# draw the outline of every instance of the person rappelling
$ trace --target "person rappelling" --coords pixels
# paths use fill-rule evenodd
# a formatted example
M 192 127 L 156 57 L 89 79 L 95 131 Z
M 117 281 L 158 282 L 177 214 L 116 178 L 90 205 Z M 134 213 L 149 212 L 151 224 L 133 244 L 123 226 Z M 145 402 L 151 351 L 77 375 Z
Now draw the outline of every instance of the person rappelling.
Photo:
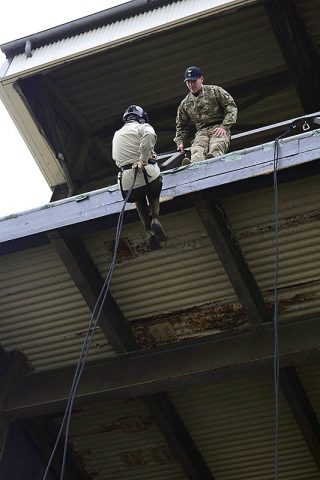
M 115 132 L 112 143 L 112 156 L 117 166 L 120 170 L 118 178 L 118 182 L 123 198 L 125 198 L 134 181 L 134 184 L 132 191 L 128 198 L 128 202 L 135 203 L 139 216 L 146 232 L 147 245 L 149 250 L 156 250 L 161 248 L 161 242 L 166 241 L 166 235 L 159 218 L 160 208 L 160 196 L 162 188 L 162 178 L 159 167 L 156 161 L 156 155 L 154 149 L 157 138 L 154 128 L 150 125 L 147 113 L 140 106 L 132 105 L 127 108 L 123 115 L 124 126 Z M 136 176 L 135 169 L 138 169 Z

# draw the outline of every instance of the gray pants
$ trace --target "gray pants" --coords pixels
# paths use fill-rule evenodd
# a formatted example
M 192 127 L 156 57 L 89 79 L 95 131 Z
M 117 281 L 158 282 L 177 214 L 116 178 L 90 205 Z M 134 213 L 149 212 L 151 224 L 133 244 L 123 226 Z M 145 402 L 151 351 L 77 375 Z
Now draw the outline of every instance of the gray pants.
M 229 147 L 230 143 L 230 133 L 226 136 L 222 137 L 216 137 L 213 131 L 216 126 L 212 126 L 204 128 L 196 132 L 195 138 L 191 146 L 191 162 L 197 162 L 203 160 L 207 158 L 212 158 L 220 156 L 226 153 Z

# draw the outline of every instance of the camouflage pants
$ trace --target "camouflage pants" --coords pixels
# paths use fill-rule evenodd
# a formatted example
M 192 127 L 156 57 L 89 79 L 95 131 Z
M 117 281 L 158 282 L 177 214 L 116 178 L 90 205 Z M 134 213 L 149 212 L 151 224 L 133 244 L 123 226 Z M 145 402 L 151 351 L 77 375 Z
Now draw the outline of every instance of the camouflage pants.
M 191 146 L 191 163 L 201 161 L 207 158 L 211 158 L 220 156 L 226 153 L 229 147 L 230 141 L 230 135 L 228 132 L 227 136 L 221 137 L 216 137 L 213 131 L 215 127 L 211 126 L 200 130 L 196 132 L 195 138 Z

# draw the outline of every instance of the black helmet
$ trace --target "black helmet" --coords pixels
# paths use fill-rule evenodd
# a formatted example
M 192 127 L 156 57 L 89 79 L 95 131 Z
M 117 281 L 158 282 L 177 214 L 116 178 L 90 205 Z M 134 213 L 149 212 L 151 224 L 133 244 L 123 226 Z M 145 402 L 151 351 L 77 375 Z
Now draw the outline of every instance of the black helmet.
M 139 106 L 135 105 L 130 105 L 127 109 L 123 115 L 123 119 L 124 123 L 125 123 L 130 120 L 136 120 L 141 123 L 145 123 L 144 122 L 148 123 L 149 121 L 147 113 Z

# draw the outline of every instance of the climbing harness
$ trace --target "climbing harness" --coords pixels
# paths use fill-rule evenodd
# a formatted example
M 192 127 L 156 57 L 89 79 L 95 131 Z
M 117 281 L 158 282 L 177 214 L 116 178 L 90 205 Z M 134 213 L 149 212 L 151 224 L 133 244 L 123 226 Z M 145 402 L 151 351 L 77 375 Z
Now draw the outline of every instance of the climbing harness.
M 123 189 L 122 180 L 122 175 L 125 170 L 131 170 L 133 164 L 128 164 L 121 166 L 120 169 L 118 176 L 119 184 L 123 199 L 124 198 L 125 198 L 127 193 L 128 192 Z M 149 184 L 150 186 L 149 178 L 151 177 L 146 171 L 144 167 L 141 171 L 142 171 L 144 178 L 148 191 L 149 191 Z M 148 164 L 154 165 L 158 162 L 152 159 L 148 159 Z M 136 166 L 135 170 L 135 174 L 137 175 L 138 169 Z

